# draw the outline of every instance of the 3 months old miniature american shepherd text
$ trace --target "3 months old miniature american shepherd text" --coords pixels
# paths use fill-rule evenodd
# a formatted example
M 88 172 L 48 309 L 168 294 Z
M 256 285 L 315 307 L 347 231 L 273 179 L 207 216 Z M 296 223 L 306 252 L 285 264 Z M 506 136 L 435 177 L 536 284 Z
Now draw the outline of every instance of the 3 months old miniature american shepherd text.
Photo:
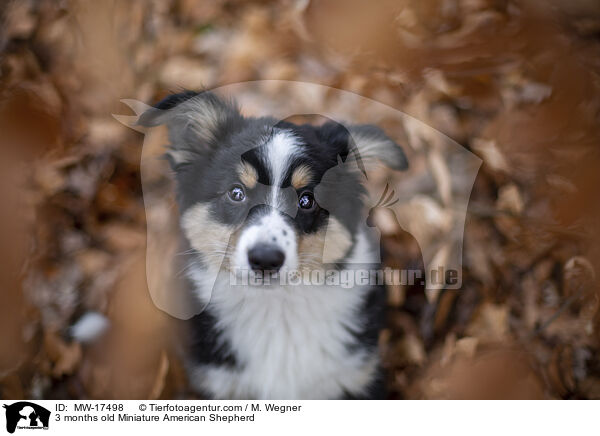
M 190 291 L 204 306 L 201 312 L 187 322 L 191 338 L 186 359 L 191 383 L 204 397 L 222 399 L 310 399 L 383 398 L 384 385 L 376 341 L 383 321 L 385 290 L 382 285 L 344 287 L 335 283 L 282 280 L 295 271 L 325 271 L 352 272 L 358 268 L 379 266 L 379 241 L 373 241 L 365 231 L 364 181 L 370 161 L 379 161 L 395 170 L 406 169 L 407 161 L 402 149 L 377 127 L 370 125 L 343 125 L 332 121 L 319 125 L 299 124 L 268 118 L 243 117 L 236 105 L 208 92 L 187 92 L 168 97 L 141 115 L 138 124 L 145 126 L 167 125 L 170 144 L 166 155 L 175 176 L 186 276 Z

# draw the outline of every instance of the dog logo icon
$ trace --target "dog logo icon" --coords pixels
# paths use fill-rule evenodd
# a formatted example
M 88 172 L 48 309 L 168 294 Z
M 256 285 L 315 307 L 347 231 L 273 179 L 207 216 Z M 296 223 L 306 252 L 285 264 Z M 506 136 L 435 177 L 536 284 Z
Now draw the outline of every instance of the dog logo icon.
M 4 405 L 6 417 L 6 428 L 9 433 L 14 433 L 16 429 L 48 429 L 50 414 L 51 412 L 47 409 L 34 403 L 25 401 L 21 401 L 8 405 Z

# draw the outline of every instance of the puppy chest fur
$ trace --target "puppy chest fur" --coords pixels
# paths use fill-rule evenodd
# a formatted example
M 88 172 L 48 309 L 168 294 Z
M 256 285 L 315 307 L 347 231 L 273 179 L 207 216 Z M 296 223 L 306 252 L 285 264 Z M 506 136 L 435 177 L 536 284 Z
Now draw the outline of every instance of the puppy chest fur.
M 333 286 L 276 286 L 267 291 L 230 285 L 226 278 L 221 278 L 213 291 L 212 300 L 207 308 L 192 324 L 199 328 L 194 334 L 199 348 L 211 348 L 216 352 L 201 356 L 190 356 L 191 380 L 199 391 L 214 398 L 257 399 L 312 399 L 365 398 L 373 396 L 380 375 L 376 343 L 384 290 L 380 287 L 345 288 Z M 203 287 L 202 272 L 190 273 L 191 280 L 196 274 L 198 290 Z

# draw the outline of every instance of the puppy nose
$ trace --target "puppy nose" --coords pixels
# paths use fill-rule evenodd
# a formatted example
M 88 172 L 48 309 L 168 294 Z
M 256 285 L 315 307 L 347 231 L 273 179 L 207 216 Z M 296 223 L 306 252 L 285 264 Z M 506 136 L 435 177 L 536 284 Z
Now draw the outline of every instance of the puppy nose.
M 254 271 L 264 271 L 277 272 L 283 264 L 285 260 L 285 256 L 284 252 L 274 245 L 266 244 L 260 244 L 248 250 L 248 260 L 251 267 Z

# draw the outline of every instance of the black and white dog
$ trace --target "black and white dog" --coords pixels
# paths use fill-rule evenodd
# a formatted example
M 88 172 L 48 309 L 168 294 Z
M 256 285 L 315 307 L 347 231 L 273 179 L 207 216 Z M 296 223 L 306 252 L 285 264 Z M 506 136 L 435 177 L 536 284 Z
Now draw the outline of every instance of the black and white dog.
M 206 397 L 222 399 L 312 399 L 381 398 L 384 394 L 382 374 L 379 363 L 377 341 L 383 318 L 385 291 L 382 285 L 341 286 L 334 280 L 329 283 L 284 282 L 281 278 L 299 271 L 330 271 L 350 273 L 367 265 L 371 268 L 379 262 L 379 246 L 365 233 L 364 164 L 373 156 L 395 170 L 407 168 L 407 160 L 402 150 L 378 128 L 370 125 L 343 126 L 332 121 L 319 126 L 294 124 L 269 118 L 243 117 L 235 105 L 210 92 L 188 92 L 168 97 L 140 117 L 139 124 L 147 126 L 167 125 L 170 143 L 167 156 L 175 177 L 187 276 L 191 290 L 204 305 L 204 311 L 188 321 L 192 340 L 188 348 L 189 376 L 194 387 Z M 246 271 L 251 281 L 238 279 Z

